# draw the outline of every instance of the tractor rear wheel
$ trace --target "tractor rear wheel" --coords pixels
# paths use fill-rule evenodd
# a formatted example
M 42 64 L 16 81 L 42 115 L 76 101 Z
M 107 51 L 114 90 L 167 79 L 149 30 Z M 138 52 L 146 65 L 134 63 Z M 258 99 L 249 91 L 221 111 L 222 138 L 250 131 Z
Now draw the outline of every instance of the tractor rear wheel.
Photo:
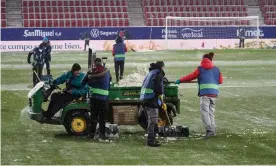
M 89 124 L 89 116 L 87 112 L 85 111 L 75 111 L 71 114 L 69 113 L 66 118 L 64 125 L 66 130 L 69 134 L 80 136 L 82 135 L 86 135 L 88 134 Z

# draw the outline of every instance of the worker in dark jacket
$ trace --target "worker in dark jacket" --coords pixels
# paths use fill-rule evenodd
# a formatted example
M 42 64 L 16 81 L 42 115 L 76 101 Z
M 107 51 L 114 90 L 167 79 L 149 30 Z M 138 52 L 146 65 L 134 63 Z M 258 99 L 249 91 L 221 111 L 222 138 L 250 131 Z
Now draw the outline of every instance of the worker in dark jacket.
M 113 45 L 113 49 L 112 54 L 114 58 L 115 68 L 116 82 L 118 83 L 120 78 L 120 80 L 123 79 L 124 70 L 125 60 L 125 52 L 127 52 L 127 50 L 126 46 L 123 42 L 122 38 L 121 37 L 117 37 L 116 40 L 116 44 Z
M 83 39 L 85 43 L 84 44 L 84 51 L 86 51 L 86 47 L 89 46 L 90 38 L 88 33 L 86 31 L 83 35 Z
M 45 38 L 44 36 L 43 41 L 39 46 L 41 48 L 43 48 L 44 60 L 46 65 L 47 75 L 51 75 L 50 69 L 51 53 L 52 48 L 50 42 L 46 36 Z
M 243 28 L 242 27 L 239 31 L 239 40 L 240 38 L 239 44 L 239 48 L 244 48 L 245 38 L 245 29 Z
M 29 65 L 30 64 L 32 63 L 33 69 L 32 67 L 33 73 L 33 88 L 39 81 L 40 79 L 41 81 L 43 67 L 45 59 L 44 58 L 43 48 L 41 47 L 36 47 L 28 53 L 27 61 Z M 33 54 L 33 62 L 31 62 L 31 57 Z
M 99 120 L 99 128 L 100 136 L 99 134 L 100 139 L 105 140 L 106 138 L 105 132 L 106 114 L 108 110 L 108 105 L 107 105 L 109 93 L 110 84 L 111 80 L 111 75 L 108 69 L 103 66 L 100 58 L 96 58 L 94 61 L 94 66 L 91 71 L 90 69 L 82 81 L 83 86 L 84 85 L 88 84 L 90 102 L 91 122 L 91 124 L 89 134 L 89 138 L 94 139 L 95 133 L 96 135 L 96 129 L 97 123 Z
M 162 61 L 158 61 L 155 63 L 150 64 L 149 72 L 146 76 L 143 82 L 140 95 L 140 100 L 145 111 L 147 116 L 148 122 L 147 132 L 148 134 L 147 142 L 147 146 L 156 147 L 160 146 L 160 145 L 155 139 L 155 132 L 157 127 L 158 119 L 158 109 L 160 106 L 164 109 L 166 109 L 166 105 L 163 100 L 164 88 L 163 81 L 165 74 L 163 70 L 164 66 L 164 62 Z
M 86 95 L 87 94 L 87 90 L 86 86 L 81 84 L 81 80 L 84 78 L 85 74 L 81 72 L 81 67 L 78 63 L 74 63 L 71 69 L 72 70 L 65 73 L 53 81 L 53 85 L 59 85 L 65 83 L 66 83 L 66 88 L 61 92 L 54 93 L 51 95 L 51 99 L 47 111 L 43 113 L 44 117 L 47 119 L 51 119 L 54 115 L 56 113 L 67 104 L 76 99 Z
M 211 53 L 207 54 L 204 55 L 200 66 L 196 68 L 196 70 L 192 73 L 177 80 L 176 79 L 176 84 L 179 84 L 185 82 L 189 82 L 195 79 L 198 79 L 199 88 L 198 93 L 199 98 L 200 96 L 200 109 L 201 113 L 202 121 L 206 130 L 206 138 L 217 135 L 216 134 L 215 129 L 215 119 L 214 115 L 215 109 L 215 105 L 216 97 L 218 96 L 219 92 L 219 84 L 222 84 L 223 80 L 222 74 L 221 73 L 218 67 L 214 66 L 213 62 L 212 62 L 214 54 L 212 51 Z

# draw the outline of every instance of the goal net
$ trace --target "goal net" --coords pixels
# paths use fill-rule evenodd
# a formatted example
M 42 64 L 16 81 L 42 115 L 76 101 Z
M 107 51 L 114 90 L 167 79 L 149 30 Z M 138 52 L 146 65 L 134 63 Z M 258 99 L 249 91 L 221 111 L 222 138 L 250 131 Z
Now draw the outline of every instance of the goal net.
M 249 48 L 260 48 L 260 40 L 263 35 L 259 28 L 259 16 L 237 17 L 178 17 L 166 16 L 165 39 L 165 45 L 168 50 L 195 49 L 220 49 Z

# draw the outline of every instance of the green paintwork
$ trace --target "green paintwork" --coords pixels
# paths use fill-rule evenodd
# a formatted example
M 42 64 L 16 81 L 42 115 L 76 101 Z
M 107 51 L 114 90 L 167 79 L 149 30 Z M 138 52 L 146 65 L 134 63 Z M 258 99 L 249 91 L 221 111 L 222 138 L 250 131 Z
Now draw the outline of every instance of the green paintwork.
M 43 98 L 42 89 L 41 89 L 39 90 L 34 94 L 32 98 L 33 98 L 32 102 L 33 112 L 36 113 L 41 113 L 42 111 L 41 107 L 42 109 Z
M 111 86 L 110 90 L 109 91 L 109 100 L 116 100 L 121 99 L 119 100 L 128 99 L 138 98 L 140 97 L 141 87 L 117 87 Z M 178 98 L 178 86 L 170 85 L 164 87 L 165 95 L 167 97 L 174 97 Z
M 68 112 L 70 112 L 72 110 L 89 110 L 89 104 L 86 102 L 74 102 L 76 103 L 71 103 L 65 106 L 62 112 L 61 120 L 60 123 L 63 124 L 66 116 Z
M 109 91 L 109 102 L 113 104 L 131 103 L 132 104 L 140 104 L 139 99 L 140 95 L 141 87 L 114 87 L 112 84 L 111 87 Z M 164 91 L 165 89 L 165 101 L 169 103 L 171 103 L 175 105 L 177 110 L 177 113 L 180 113 L 180 101 L 178 97 L 178 86 L 174 86 L 168 85 L 169 86 L 165 86 Z M 63 124 L 66 116 L 71 110 L 89 110 L 89 104 L 85 101 L 77 101 L 71 103 L 64 107 L 62 113 L 60 121 L 60 124 Z M 32 98 L 33 103 L 32 107 L 34 113 L 41 113 L 41 106 L 43 102 L 43 98 L 42 91 L 40 88 Z

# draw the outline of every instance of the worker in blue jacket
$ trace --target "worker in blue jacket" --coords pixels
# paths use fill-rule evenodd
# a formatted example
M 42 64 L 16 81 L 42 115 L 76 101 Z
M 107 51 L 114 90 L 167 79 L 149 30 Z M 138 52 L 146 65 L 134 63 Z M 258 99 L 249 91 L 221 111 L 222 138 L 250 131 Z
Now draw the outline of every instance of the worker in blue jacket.
M 42 43 L 38 46 L 43 49 L 44 59 L 44 61 L 46 65 L 47 75 L 51 75 L 50 68 L 51 54 L 52 48 L 50 42 L 47 37 L 44 37 Z
M 126 45 L 123 42 L 122 36 L 121 38 L 119 35 L 116 39 L 116 44 L 113 45 L 113 49 L 112 53 L 114 58 L 115 68 L 116 81 L 118 84 L 119 80 L 123 79 L 124 70 L 125 60 L 125 54 L 127 51 Z
M 107 139 L 106 138 L 105 131 L 106 118 L 106 114 L 108 110 L 108 100 L 110 84 L 112 78 L 111 77 L 110 71 L 102 65 L 102 62 L 100 58 L 95 58 L 94 62 L 94 66 L 92 69 L 88 71 L 82 82 L 83 85 L 88 85 L 89 93 L 89 101 L 91 116 L 91 124 L 89 134 L 89 138 L 94 139 L 94 137 L 96 133 L 96 128 L 98 121 L 99 123 L 99 138 L 103 140 Z
M 86 95 L 87 94 L 87 90 L 86 86 L 81 84 L 81 80 L 84 78 L 85 74 L 81 72 L 81 67 L 78 63 L 74 63 L 71 69 L 72 70 L 65 73 L 53 81 L 53 85 L 59 85 L 65 83 L 66 83 L 66 87 L 62 92 L 52 93 L 51 98 L 47 111 L 43 113 L 44 117 L 47 119 L 51 119 L 54 115 L 56 113 L 62 108 L 69 103 L 75 99 Z
M 42 76 L 42 72 L 45 61 L 44 57 L 43 48 L 41 47 L 35 47 L 35 48 L 31 50 L 28 54 L 27 60 L 28 64 L 32 64 L 33 76 L 33 87 L 41 80 Z M 33 60 L 31 62 L 31 56 L 33 56 Z
M 162 107 L 165 111 L 166 109 L 166 105 L 163 100 L 164 90 L 163 80 L 165 75 L 165 73 L 163 70 L 164 66 L 165 66 L 163 61 L 158 61 L 155 63 L 151 63 L 150 65 L 149 72 L 146 76 L 143 82 L 141 89 L 140 96 L 140 100 L 147 116 L 148 125 L 147 130 L 148 135 L 147 142 L 147 146 L 153 147 L 157 147 L 161 144 L 157 142 L 155 138 L 156 131 L 158 120 L 159 107 Z

